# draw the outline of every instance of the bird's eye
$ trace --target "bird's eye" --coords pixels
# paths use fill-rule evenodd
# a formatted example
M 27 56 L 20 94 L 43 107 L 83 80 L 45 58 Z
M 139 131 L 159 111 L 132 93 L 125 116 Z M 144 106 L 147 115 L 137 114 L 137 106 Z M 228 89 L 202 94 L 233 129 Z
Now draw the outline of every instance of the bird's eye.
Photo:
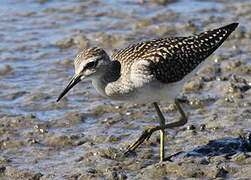
M 92 61 L 88 63 L 87 63 L 85 67 L 85 69 L 87 69 L 94 68 L 96 65 L 96 61 Z

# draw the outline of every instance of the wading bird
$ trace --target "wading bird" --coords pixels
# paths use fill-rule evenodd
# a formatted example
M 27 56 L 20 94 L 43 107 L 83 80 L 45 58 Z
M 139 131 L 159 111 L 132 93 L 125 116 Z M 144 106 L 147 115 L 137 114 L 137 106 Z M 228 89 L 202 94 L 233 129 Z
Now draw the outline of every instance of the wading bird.
M 105 97 L 117 100 L 125 101 L 133 103 L 152 103 L 155 108 L 159 118 L 159 126 L 145 130 L 136 142 L 129 146 L 127 152 L 133 151 L 147 139 L 149 139 L 153 132 L 160 130 L 160 161 L 164 161 L 164 143 L 165 129 L 181 126 L 187 123 L 187 118 L 176 97 L 181 90 L 185 82 L 190 79 L 207 58 L 218 48 L 237 27 L 239 23 L 233 23 L 222 27 L 204 32 L 199 34 L 186 37 L 178 37 L 157 39 L 133 44 L 117 52 L 110 58 L 106 52 L 102 49 L 97 47 L 89 48 L 84 50 L 78 54 L 74 62 L 75 70 L 75 74 L 58 98 L 57 102 L 73 87 L 79 82 L 86 78 L 90 78 L 94 87 L 98 93 Z M 174 102 L 181 117 L 177 122 L 165 124 L 165 119 L 158 105 L 159 102 Z

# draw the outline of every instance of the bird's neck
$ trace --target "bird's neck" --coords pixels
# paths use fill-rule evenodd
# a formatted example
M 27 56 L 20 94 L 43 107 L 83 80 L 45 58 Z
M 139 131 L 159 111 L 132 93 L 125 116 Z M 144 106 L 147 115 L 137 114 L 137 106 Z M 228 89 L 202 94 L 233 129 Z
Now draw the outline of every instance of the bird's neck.
M 116 61 L 110 61 L 110 62 L 105 69 L 105 71 L 98 77 L 92 79 L 92 83 L 95 89 L 96 89 L 98 93 L 104 96 L 106 96 L 105 89 L 106 86 L 110 83 L 114 82 L 119 79 L 120 75 L 120 63 Z

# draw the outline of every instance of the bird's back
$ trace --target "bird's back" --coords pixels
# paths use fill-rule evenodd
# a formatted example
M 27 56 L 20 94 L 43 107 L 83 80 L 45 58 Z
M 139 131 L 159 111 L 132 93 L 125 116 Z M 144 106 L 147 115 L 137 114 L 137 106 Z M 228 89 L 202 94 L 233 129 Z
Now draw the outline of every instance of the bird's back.
M 233 23 L 217 29 L 210 30 L 196 35 L 186 37 L 182 37 L 166 38 L 154 40 L 147 41 L 131 45 L 126 48 L 119 51 L 112 56 L 112 59 L 121 63 L 121 74 L 125 74 L 130 72 L 132 64 L 140 60 L 144 60 L 149 62 L 149 70 L 154 77 L 158 80 L 163 83 L 169 83 L 176 82 L 184 78 L 188 74 L 192 71 L 204 60 L 216 50 L 227 38 L 235 29 L 238 25 L 238 23 Z

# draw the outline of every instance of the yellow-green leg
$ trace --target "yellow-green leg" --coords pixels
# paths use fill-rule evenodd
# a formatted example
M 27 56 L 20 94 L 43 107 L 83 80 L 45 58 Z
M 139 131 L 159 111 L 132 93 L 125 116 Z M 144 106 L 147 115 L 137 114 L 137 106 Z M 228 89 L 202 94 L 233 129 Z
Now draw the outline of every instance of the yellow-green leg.
M 160 160 L 161 162 L 164 161 L 165 155 L 165 149 L 164 151 L 165 143 L 165 119 L 157 103 L 156 102 L 152 104 L 154 105 L 156 112 L 157 110 L 157 113 L 159 117 L 160 129 L 161 127 L 160 132 Z
M 165 119 L 160 109 L 157 104 L 158 103 L 154 103 L 154 105 L 160 120 L 160 126 L 156 126 L 145 130 L 141 135 L 136 142 L 129 146 L 125 154 L 135 151 L 138 146 L 144 142 L 144 141 L 149 139 L 153 132 L 158 131 L 156 130 L 161 130 L 160 133 L 160 160 L 163 161 L 164 159 L 164 141 L 165 133 L 164 129 L 168 128 L 172 128 L 182 126 L 186 124 L 187 122 L 187 117 L 181 107 L 178 101 L 179 100 L 175 100 L 175 104 L 177 109 L 181 116 L 179 120 L 179 121 L 167 124 L 165 124 Z

